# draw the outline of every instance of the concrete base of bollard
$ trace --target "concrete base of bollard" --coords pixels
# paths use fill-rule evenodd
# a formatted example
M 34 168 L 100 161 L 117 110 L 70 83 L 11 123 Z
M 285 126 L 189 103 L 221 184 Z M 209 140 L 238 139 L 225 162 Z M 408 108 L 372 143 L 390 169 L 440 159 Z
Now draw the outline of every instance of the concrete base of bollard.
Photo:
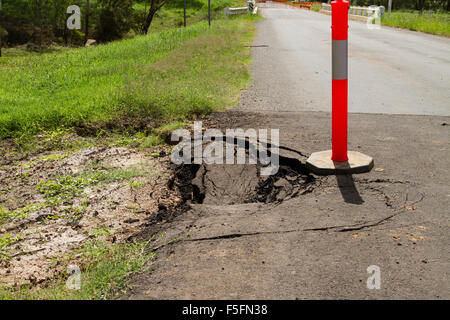
M 331 149 L 326 151 L 316 152 L 311 155 L 308 159 L 306 163 L 307 168 L 317 175 L 329 175 L 352 174 L 362 173 L 369 172 L 373 168 L 374 164 L 373 158 L 356 151 L 348 151 L 348 156 L 349 160 L 345 162 L 335 162 L 331 160 Z

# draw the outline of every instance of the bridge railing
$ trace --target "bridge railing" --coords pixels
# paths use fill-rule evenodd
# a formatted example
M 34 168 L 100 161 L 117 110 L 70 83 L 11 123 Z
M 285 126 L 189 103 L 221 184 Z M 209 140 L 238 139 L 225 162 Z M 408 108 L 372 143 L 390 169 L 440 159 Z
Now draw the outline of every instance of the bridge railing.
M 383 16 L 385 11 L 385 7 L 383 6 L 378 6 L 372 5 L 368 7 L 352 6 L 350 6 L 349 11 L 349 16 L 351 15 L 355 16 L 368 17 L 373 16 L 374 12 L 375 14 L 378 9 L 378 14 L 379 14 L 381 18 Z M 331 6 L 330 4 L 322 3 L 322 10 L 320 10 L 324 13 L 328 13 L 328 11 L 331 15 Z
M 248 2 L 247 0 L 247 5 L 246 7 L 242 7 L 232 8 L 228 7 L 224 8 L 224 15 L 227 16 L 239 14 L 245 14 L 251 12 L 249 13 L 256 14 L 258 9 L 259 8 L 257 8 L 255 0 L 249 0 Z

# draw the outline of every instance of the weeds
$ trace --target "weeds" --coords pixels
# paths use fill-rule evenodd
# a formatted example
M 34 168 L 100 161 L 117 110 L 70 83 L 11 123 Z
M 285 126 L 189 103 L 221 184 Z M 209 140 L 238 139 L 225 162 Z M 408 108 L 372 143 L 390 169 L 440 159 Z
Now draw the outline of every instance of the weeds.
M 91 299 L 110 299 L 119 296 L 125 292 L 131 273 L 143 272 L 149 269 L 156 254 L 147 248 L 148 242 L 136 242 L 112 245 L 100 240 L 92 240 L 83 247 L 66 259 L 63 259 L 65 263 L 79 265 L 81 270 L 81 286 L 80 290 L 69 290 L 66 286 L 67 274 L 62 274 L 51 284 L 44 288 L 33 288 L 29 286 L 23 286 L 19 288 L 0 288 L 0 300 L 16 299 L 74 299 L 78 300 Z M 80 254 L 80 257 L 73 262 L 72 258 Z
M 52 206 L 64 203 L 74 198 L 83 194 L 83 190 L 90 182 L 87 178 L 83 177 L 76 177 L 68 175 L 59 178 L 55 180 L 42 181 L 37 185 L 37 190 L 46 197 L 48 205 Z
M 92 171 L 85 174 L 88 178 L 90 182 L 94 184 L 99 183 L 106 183 L 114 181 L 118 181 L 129 180 L 136 177 L 140 177 L 149 173 L 140 165 L 135 166 L 131 166 L 127 168 L 115 168 L 105 167 L 100 169 L 96 171 Z
M 14 210 L 9 210 L 2 207 L 0 207 L 0 225 L 4 223 L 18 219 L 22 219 L 28 217 L 29 213 L 33 211 L 38 210 L 41 206 L 42 208 L 42 204 L 38 204 L 32 203 L 24 207 Z
M 143 185 L 143 182 L 134 181 L 130 181 L 128 184 L 129 187 L 132 188 L 137 188 Z
M 23 236 L 19 235 L 14 237 L 7 233 L 2 236 L 0 236 L 0 261 L 4 260 L 9 258 L 8 255 L 11 251 L 7 247 L 21 240 Z

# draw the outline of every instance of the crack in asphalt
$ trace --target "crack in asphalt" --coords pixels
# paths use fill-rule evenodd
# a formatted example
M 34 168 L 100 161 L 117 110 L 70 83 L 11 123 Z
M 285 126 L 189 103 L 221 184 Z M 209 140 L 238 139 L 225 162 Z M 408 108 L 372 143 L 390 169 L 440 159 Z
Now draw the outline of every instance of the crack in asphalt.
M 385 222 L 393 218 L 402 212 L 398 212 L 382 219 L 371 222 L 363 223 L 352 225 L 329 226 L 313 228 L 303 229 L 290 229 L 286 230 L 266 231 L 261 231 L 245 233 L 234 233 L 222 235 L 207 237 L 188 239 L 182 239 L 172 240 L 168 242 L 152 248 L 149 250 L 155 251 L 159 250 L 168 246 L 176 244 L 182 242 L 199 242 L 206 241 L 223 240 L 239 238 L 244 237 L 261 235 L 278 234 L 283 234 L 299 232 L 305 232 L 328 231 L 333 230 L 333 232 L 347 232 L 360 230 L 381 225 Z
M 371 222 L 359 224 L 351 225 L 329 226 L 313 228 L 301 229 L 278 230 L 274 231 L 264 231 L 244 233 L 234 233 L 216 236 L 199 238 L 179 240 L 179 242 L 191 242 L 204 241 L 217 240 L 238 238 L 242 237 L 259 235 L 274 234 L 281 234 L 297 232 L 323 231 L 335 230 L 332 232 L 346 232 L 360 230 L 380 225 L 401 213 L 399 213 L 391 215 L 382 219 Z
M 375 221 L 368 221 L 368 222 L 351 225 L 328 226 L 322 227 L 302 229 L 295 229 L 271 231 L 264 231 L 244 233 L 235 233 L 216 236 L 199 238 L 180 240 L 181 241 L 186 241 L 190 242 L 215 240 L 230 239 L 250 236 L 272 234 L 281 234 L 297 232 L 323 231 L 344 232 L 357 231 L 381 225 L 386 222 L 406 211 L 407 210 L 402 210 L 383 218 Z M 380 190 L 372 187 L 370 189 L 378 192 L 386 198 L 385 204 L 388 208 L 393 209 L 393 205 L 390 202 L 390 197 Z M 380 181 L 385 179 L 377 179 L 369 182 L 385 182 L 406 184 L 411 182 L 398 181 L 394 180 Z M 414 205 L 422 201 L 425 197 L 425 195 L 421 193 L 421 198 L 410 204 Z M 406 193 L 404 207 L 408 201 L 408 193 Z
M 363 184 L 376 183 L 386 183 L 403 184 L 413 184 L 409 181 L 405 181 L 388 179 L 376 178 L 378 179 L 371 179 L 364 178 L 360 179 L 354 179 L 358 182 Z

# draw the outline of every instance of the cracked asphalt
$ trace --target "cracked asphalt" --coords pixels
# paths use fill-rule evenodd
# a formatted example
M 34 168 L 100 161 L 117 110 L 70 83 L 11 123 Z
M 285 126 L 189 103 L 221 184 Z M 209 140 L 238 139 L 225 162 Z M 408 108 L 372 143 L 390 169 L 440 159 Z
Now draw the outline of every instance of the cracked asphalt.
M 422 100 L 413 99 L 409 114 L 400 114 L 402 109 L 384 114 L 386 109 L 373 107 L 371 112 L 349 114 L 349 148 L 374 156 L 375 166 L 371 173 L 349 176 L 317 177 L 304 171 L 304 163 L 311 152 L 330 149 L 330 115 L 323 104 L 309 103 L 308 89 L 315 94 L 321 89 L 328 96 L 329 79 L 316 91 L 314 76 L 307 66 L 303 72 L 304 82 L 295 82 L 291 87 L 284 77 L 277 81 L 279 74 L 293 65 L 294 58 L 279 35 L 281 30 L 296 30 L 301 34 L 321 28 L 321 23 L 313 24 L 309 21 L 317 16 L 321 22 L 329 17 L 299 10 L 266 8 L 262 12 L 267 19 L 258 22 L 254 45 L 269 44 L 269 47 L 255 47 L 252 51 L 253 60 L 252 71 L 254 84 L 242 94 L 239 109 L 215 114 L 215 128 L 276 128 L 280 130 L 280 155 L 287 161 L 282 173 L 274 179 L 271 189 L 272 201 L 248 202 L 246 197 L 236 198 L 231 188 L 248 193 L 257 171 L 249 167 L 207 165 L 201 173 L 215 183 L 192 180 L 204 194 L 204 201 L 193 201 L 187 211 L 172 219 L 149 226 L 144 236 L 154 235 L 152 244 L 158 257 L 151 270 L 132 279 L 130 292 L 123 299 L 450 299 L 449 226 L 449 142 L 448 91 L 435 91 L 436 101 L 446 100 L 448 105 L 425 110 Z M 385 32 L 397 34 L 387 41 L 412 41 L 411 37 L 423 37 L 433 43 L 436 37 L 391 29 Z M 381 289 L 367 289 L 368 276 L 367 268 L 372 265 L 380 266 Z M 298 55 L 295 67 L 305 66 L 304 58 Z M 286 28 L 296 19 L 300 29 Z M 448 57 L 442 63 L 442 70 L 449 70 Z M 382 98 L 387 102 L 395 102 L 389 94 Z M 299 83 L 305 83 L 300 95 L 297 89 Z M 395 50 L 409 49 L 400 43 Z M 396 61 L 383 63 L 394 68 Z M 426 77 L 434 77 L 432 67 Z M 449 41 L 437 39 L 448 46 Z

